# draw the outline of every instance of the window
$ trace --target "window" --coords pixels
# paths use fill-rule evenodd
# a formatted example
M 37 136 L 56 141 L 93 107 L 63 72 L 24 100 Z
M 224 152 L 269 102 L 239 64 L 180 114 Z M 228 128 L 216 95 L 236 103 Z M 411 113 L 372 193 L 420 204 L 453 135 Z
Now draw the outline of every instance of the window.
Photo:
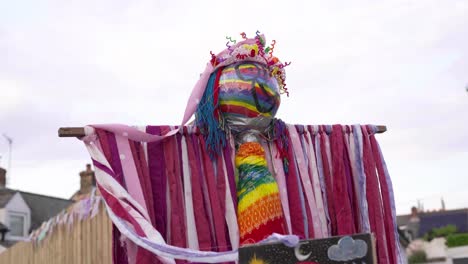
M 12 236 L 17 236 L 21 237 L 24 236 L 24 231 L 25 217 L 21 215 L 15 214 L 10 214 L 9 217 L 9 230 L 10 228 L 9 235 Z

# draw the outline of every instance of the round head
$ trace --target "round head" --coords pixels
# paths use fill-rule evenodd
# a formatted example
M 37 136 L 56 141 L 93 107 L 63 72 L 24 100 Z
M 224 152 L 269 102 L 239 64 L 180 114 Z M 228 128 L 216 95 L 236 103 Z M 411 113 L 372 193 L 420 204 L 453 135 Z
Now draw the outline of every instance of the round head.
M 225 127 L 236 133 L 251 129 L 263 132 L 270 128 L 274 117 L 280 105 L 280 93 L 288 93 L 285 82 L 286 75 L 284 68 L 291 63 L 283 63 L 272 54 L 277 41 L 272 41 L 271 46 L 267 45 L 264 36 L 257 31 L 255 38 L 247 38 L 242 32 L 243 41 L 237 42 L 228 37 L 227 49 L 217 54 L 211 52 L 211 60 L 196 87 L 206 87 L 198 102 L 195 117 L 195 123 L 206 136 L 206 143 L 210 153 L 214 156 L 226 142 Z
M 245 61 L 232 64 L 223 68 L 219 78 L 219 106 L 221 114 L 225 117 L 238 117 L 247 118 L 268 117 L 273 118 L 278 110 L 280 103 L 280 89 L 277 79 L 271 75 L 267 66 L 262 63 Z

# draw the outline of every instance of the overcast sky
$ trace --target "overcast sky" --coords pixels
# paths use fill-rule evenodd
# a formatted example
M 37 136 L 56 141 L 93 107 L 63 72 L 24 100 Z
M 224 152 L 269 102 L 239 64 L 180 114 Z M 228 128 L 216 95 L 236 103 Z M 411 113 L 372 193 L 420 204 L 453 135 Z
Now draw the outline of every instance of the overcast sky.
M 74 138 L 57 138 L 58 127 L 103 123 L 122 123 L 132 125 L 178 124 L 181 120 L 187 98 L 199 75 L 210 58 L 209 51 L 218 52 L 224 49 L 226 35 L 240 39 L 239 33 L 244 31 L 252 37 L 257 29 L 266 34 L 267 42 L 276 39 L 275 53 L 282 61 L 293 61 L 287 69 L 287 81 L 290 92 L 290 98 L 283 97 L 278 117 L 290 123 L 313 124 L 369 124 L 387 125 L 388 132 L 378 137 L 393 179 L 398 213 L 407 213 L 420 199 L 426 209 L 439 208 L 442 196 L 448 208 L 468 207 L 468 94 L 465 88 L 468 82 L 468 1 L 399 0 L 391 1 L 190 1 L 55 0 L 41 1 L 16 0 L 0 2 L 0 133 L 5 133 L 14 139 L 9 187 L 27 191 L 68 198 L 79 188 L 79 173 L 90 160 L 83 144 Z M 0 166 L 8 167 L 8 144 L 0 137 Z

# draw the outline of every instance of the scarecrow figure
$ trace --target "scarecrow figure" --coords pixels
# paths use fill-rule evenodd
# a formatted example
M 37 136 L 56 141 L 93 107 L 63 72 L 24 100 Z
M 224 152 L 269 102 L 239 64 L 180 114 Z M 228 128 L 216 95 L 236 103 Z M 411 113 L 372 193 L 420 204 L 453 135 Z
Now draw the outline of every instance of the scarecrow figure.
M 216 56 L 212 54 L 211 66 L 215 67 L 209 78 L 205 91 L 196 111 L 196 124 L 206 136 L 207 148 L 211 156 L 215 156 L 226 143 L 226 138 L 234 137 L 236 145 L 235 163 L 238 175 L 237 181 L 238 215 L 240 238 L 240 245 L 255 243 L 264 239 L 273 233 L 285 234 L 284 218 L 280 199 L 278 186 L 272 174 L 269 170 L 264 148 L 261 142 L 274 136 L 275 123 L 281 122 L 274 118 L 280 104 L 280 93 L 286 93 L 284 65 L 272 53 L 274 48 L 275 40 L 271 47 L 265 47 L 265 40 L 263 35 L 257 34 L 256 38 L 244 40 L 231 46 Z

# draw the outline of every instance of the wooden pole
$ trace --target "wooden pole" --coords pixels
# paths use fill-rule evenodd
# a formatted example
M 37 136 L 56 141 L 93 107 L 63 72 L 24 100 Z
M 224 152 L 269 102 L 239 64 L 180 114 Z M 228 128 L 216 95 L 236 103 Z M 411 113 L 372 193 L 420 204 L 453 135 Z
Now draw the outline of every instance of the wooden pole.
M 61 137 L 81 137 L 85 136 L 85 132 L 83 127 L 60 127 L 58 131 L 58 136 Z M 377 132 L 375 133 L 383 133 L 387 131 L 387 127 L 382 125 L 378 125 L 380 126 L 377 126 Z

